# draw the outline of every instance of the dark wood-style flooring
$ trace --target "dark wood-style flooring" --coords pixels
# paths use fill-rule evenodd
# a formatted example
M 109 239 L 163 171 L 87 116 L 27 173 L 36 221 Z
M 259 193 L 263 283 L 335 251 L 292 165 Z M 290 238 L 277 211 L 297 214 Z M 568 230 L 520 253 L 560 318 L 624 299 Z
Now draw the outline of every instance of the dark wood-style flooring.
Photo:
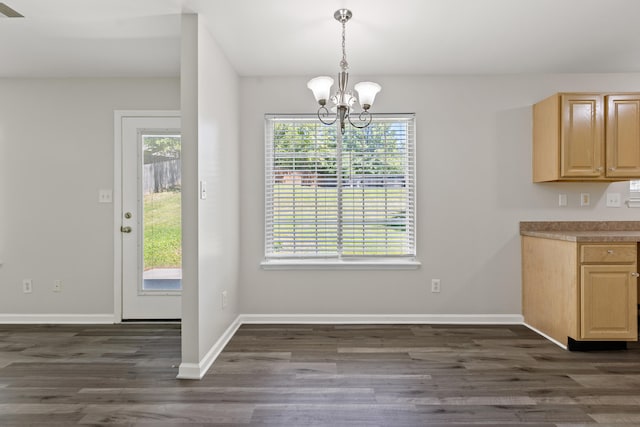
M 52 326 L 0 325 L 0 426 L 143 425 L 147 426 L 206 425 L 297 426 L 502 426 L 516 425 L 572 427 L 593 424 L 613 426 L 640 425 L 640 345 L 634 344 L 626 351 L 566 352 L 522 326 L 376 325 L 242 325 L 202 381 L 176 380 L 177 366 L 180 361 L 180 329 L 178 324 L 122 324 L 118 325 Z

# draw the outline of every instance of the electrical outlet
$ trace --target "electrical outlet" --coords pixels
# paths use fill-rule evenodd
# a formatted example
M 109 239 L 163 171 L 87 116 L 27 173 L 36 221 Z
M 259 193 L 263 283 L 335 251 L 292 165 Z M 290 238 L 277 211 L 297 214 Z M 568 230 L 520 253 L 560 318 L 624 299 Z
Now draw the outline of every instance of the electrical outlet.
M 24 279 L 23 282 L 23 292 L 26 293 L 32 293 L 32 280 L 30 279 Z
M 228 294 L 226 290 L 224 291 L 222 291 L 222 307 L 223 309 L 226 308 L 228 300 Z
M 62 281 L 60 280 L 54 280 L 53 289 L 54 292 L 61 292 L 62 290 Z
M 431 284 L 431 292 L 434 293 L 439 293 L 441 288 L 441 286 L 440 279 L 432 279 Z
M 620 193 L 607 193 L 606 198 L 606 206 L 609 207 L 620 207 L 621 205 L 621 200 Z

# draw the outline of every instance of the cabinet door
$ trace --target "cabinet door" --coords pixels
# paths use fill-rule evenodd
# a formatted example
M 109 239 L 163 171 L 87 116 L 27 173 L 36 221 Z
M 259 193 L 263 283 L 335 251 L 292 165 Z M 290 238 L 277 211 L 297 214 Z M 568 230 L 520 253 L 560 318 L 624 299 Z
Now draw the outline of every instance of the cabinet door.
M 606 149 L 606 177 L 624 177 L 635 178 L 640 177 L 640 94 L 633 95 L 613 95 L 607 96 Z
M 635 271 L 635 265 L 583 265 L 581 273 L 581 324 L 580 339 L 619 340 L 633 340 L 637 339 L 636 285 L 637 279 L 632 275 Z
M 585 95 L 563 94 L 562 99 L 561 148 L 561 176 L 569 178 L 595 178 L 604 177 L 604 125 L 603 96 L 595 94 Z

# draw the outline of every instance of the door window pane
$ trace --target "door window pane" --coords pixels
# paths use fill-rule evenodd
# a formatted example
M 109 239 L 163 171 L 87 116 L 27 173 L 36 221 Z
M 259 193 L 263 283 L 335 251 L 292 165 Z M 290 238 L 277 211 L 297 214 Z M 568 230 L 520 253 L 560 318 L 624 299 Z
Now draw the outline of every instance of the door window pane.
M 143 227 L 144 231 L 143 242 L 143 254 L 144 262 L 142 291 L 178 291 L 182 289 L 181 282 L 182 275 L 181 230 L 181 168 L 180 163 L 181 143 L 179 135 L 142 135 L 143 162 L 142 181 Z

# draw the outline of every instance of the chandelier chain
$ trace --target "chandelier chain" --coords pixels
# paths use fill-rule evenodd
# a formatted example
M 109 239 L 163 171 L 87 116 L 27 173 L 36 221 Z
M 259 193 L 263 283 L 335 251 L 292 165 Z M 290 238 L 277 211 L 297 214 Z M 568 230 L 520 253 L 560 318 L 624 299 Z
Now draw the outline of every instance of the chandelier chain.
M 342 27 L 342 59 L 340 63 L 340 64 L 342 71 L 347 71 L 349 67 L 346 57 L 346 22 L 347 21 L 343 20 L 341 21 Z

